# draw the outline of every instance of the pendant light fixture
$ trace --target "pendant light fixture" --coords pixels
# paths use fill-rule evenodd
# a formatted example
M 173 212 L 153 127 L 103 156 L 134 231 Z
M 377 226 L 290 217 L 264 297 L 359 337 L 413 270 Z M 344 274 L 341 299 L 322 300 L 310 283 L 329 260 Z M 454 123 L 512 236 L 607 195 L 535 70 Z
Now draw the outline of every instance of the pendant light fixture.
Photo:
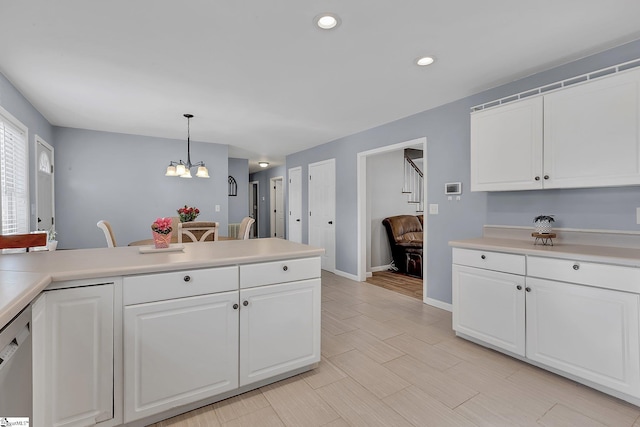
M 191 168 L 198 167 L 196 176 L 202 178 L 209 178 L 208 170 L 202 161 L 192 164 L 190 158 L 190 119 L 194 117 L 192 114 L 183 114 L 187 118 L 188 124 L 187 153 L 187 159 L 186 163 L 181 160 L 179 162 L 171 161 L 167 168 L 165 176 L 178 176 L 182 178 L 192 178 L 191 172 Z

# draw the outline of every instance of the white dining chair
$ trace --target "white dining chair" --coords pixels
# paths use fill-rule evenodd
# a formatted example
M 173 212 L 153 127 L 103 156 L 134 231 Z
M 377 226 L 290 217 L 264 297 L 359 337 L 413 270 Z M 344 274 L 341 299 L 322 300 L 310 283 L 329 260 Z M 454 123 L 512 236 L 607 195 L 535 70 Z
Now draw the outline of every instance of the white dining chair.
M 117 246 L 115 237 L 111 226 L 109 222 L 104 220 L 100 220 L 97 224 L 97 227 L 101 229 L 104 233 L 106 239 L 107 245 L 107 247 L 112 248 Z
M 250 231 L 252 226 L 255 221 L 256 220 L 250 217 L 245 217 L 241 222 L 238 231 L 237 239 L 241 240 L 245 240 L 249 239 Z
M 218 239 L 219 222 L 195 221 L 178 223 L 178 243 L 198 242 L 209 241 L 217 241 Z M 189 240 L 182 240 L 186 237 Z

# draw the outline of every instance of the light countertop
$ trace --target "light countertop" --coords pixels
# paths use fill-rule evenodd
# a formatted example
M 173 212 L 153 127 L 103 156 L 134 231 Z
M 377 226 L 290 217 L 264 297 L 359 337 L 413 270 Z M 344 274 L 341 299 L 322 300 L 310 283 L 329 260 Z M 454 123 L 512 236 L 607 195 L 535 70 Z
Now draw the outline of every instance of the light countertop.
M 0 257 L 0 329 L 25 307 L 43 290 L 52 282 L 138 274 L 265 262 L 286 259 L 319 256 L 324 253 L 324 249 L 275 238 L 236 240 L 184 244 L 183 251 L 169 252 L 157 252 L 141 254 L 138 247 L 125 247 L 32 252 L 16 254 L 5 254 Z
M 534 245 L 534 239 L 525 240 L 517 239 L 486 237 L 481 237 L 470 239 L 453 241 L 449 242 L 450 247 L 511 253 L 568 259 L 579 261 L 585 261 L 605 263 L 633 267 L 640 267 L 640 249 L 609 246 L 556 243 L 552 246 Z

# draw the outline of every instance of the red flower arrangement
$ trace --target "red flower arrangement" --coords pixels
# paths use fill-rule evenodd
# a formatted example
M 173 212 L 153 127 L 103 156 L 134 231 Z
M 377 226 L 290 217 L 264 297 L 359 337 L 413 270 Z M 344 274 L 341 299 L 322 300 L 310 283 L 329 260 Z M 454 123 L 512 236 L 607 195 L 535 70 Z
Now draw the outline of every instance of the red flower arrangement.
M 172 222 L 171 218 L 157 218 L 151 226 L 152 231 L 161 234 L 166 235 L 172 232 Z
M 194 207 L 190 207 L 186 205 L 182 208 L 178 208 L 177 213 L 178 213 L 180 218 L 180 222 L 188 222 L 193 221 L 197 218 L 200 213 L 199 209 Z

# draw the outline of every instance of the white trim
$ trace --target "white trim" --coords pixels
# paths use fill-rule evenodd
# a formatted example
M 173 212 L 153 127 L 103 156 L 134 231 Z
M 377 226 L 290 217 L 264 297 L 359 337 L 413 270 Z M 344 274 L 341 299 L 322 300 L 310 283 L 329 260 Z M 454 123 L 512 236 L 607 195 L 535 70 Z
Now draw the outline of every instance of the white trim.
M 26 199 L 29 206 L 27 208 L 27 230 L 32 231 L 31 220 L 32 213 L 30 207 L 31 202 L 30 185 L 30 173 L 28 161 L 30 152 L 28 127 L 25 125 L 8 111 L 1 106 L 0 107 L 0 116 L 24 133 L 26 149 L 26 158 L 24 167 L 26 168 Z M 2 219 L 0 214 L 0 230 L 2 230 Z M 0 204 L 0 210 L 1 208 L 1 202 Z
M 354 281 L 359 282 L 358 276 L 336 269 L 332 272 L 337 275 Z
M 424 298 L 424 303 L 431 306 L 451 312 L 452 312 L 452 304 L 443 302 L 442 301 L 426 297 L 428 298 Z
M 367 272 L 367 277 L 371 277 L 369 274 L 370 272 L 375 272 L 386 271 L 390 269 L 391 265 L 392 264 L 389 264 L 385 265 L 373 267 L 370 268 L 371 271 L 369 272 Z
M 366 189 L 367 185 L 366 158 L 372 155 L 398 150 L 422 144 L 422 148 L 424 155 L 424 172 L 423 199 L 426 205 L 427 197 L 427 178 L 428 174 L 427 165 L 427 137 L 419 138 L 357 153 L 357 264 L 357 274 L 356 276 L 358 281 L 366 281 L 366 275 L 367 271 L 366 264 L 366 235 Z M 423 261 L 423 302 L 426 303 L 431 300 L 427 297 L 428 292 L 427 273 L 426 262 Z M 424 241 L 427 241 L 427 235 L 428 215 L 425 214 L 423 228 L 424 237 L 423 244 L 423 260 L 427 260 L 427 245 L 424 245 Z
M 255 237 L 258 238 L 260 237 L 259 218 L 260 220 L 260 198 L 259 185 L 259 181 L 250 181 L 248 185 L 252 188 L 248 191 L 250 196 L 253 192 L 253 185 L 255 184 L 256 208 L 255 221 L 254 223 Z M 251 204 L 253 203 L 253 200 L 249 200 L 250 209 L 249 216 L 252 212 Z

